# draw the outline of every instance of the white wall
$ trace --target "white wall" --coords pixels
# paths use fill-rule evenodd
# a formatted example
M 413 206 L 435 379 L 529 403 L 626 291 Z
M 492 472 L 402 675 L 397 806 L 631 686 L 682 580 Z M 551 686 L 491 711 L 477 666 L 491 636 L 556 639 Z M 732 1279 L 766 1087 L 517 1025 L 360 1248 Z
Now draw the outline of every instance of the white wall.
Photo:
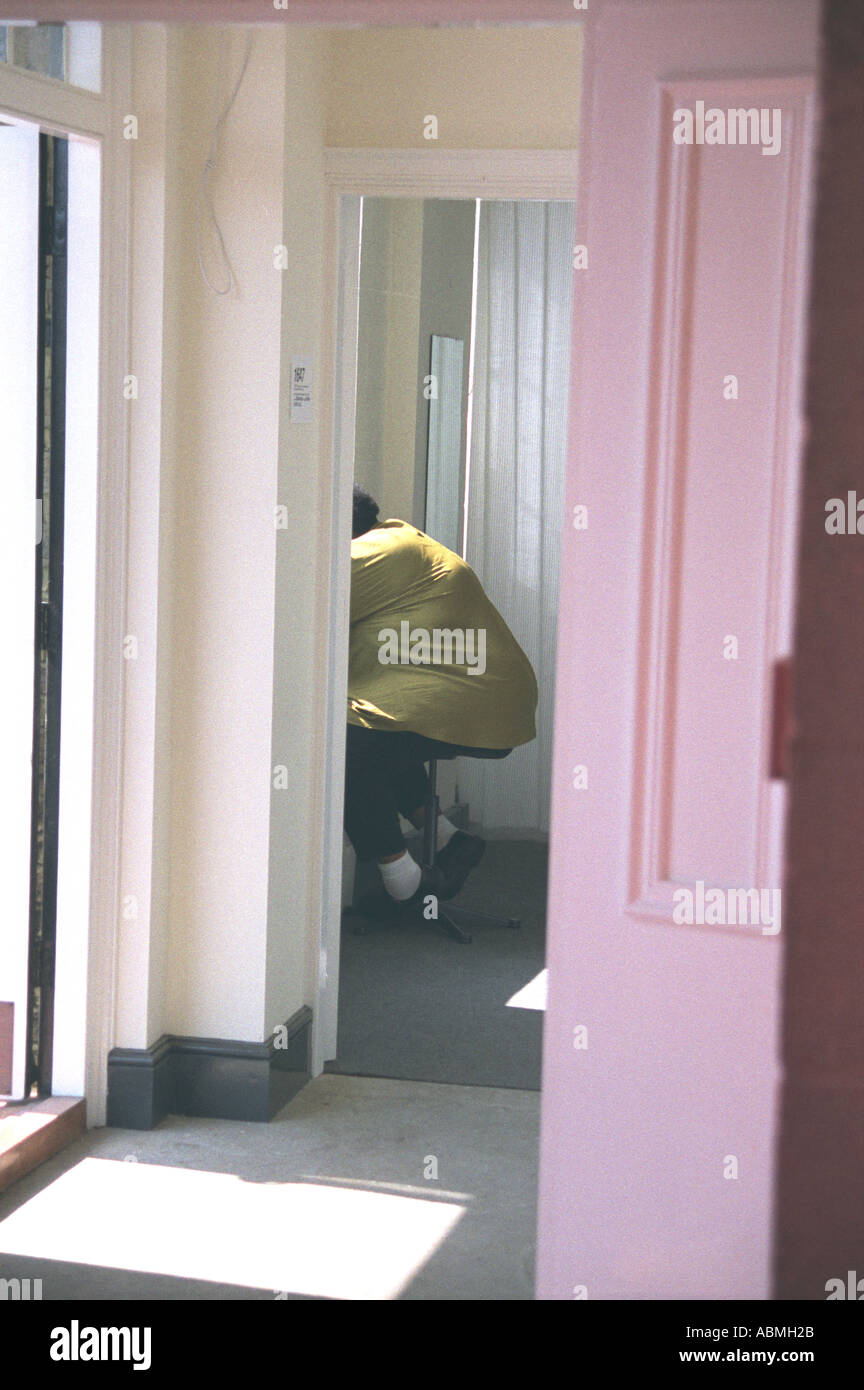
M 289 268 L 281 274 L 281 385 L 279 391 L 277 500 L 288 508 L 288 527 L 276 533 L 275 657 L 272 696 L 272 738 L 269 765 L 286 765 L 290 779 L 286 790 L 271 790 L 266 971 L 265 1029 L 286 1021 L 302 1003 L 313 1004 L 316 989 L 325 761 L 324 704 L 327 582 L 331 479 L 318 465 L 320 413 L 329 408 L 316 385 L 316 422 L 291 424 L 287 385 L 292 354 L 313 356 L 319 381 L 324 228 L 323 144 L 327 32 L 292 28 L 285 37 L 285 122 L 281 154 L 283 182 L 278 210 L 283 219 L 280 241 L 290 248 Z
M 578 145 L 582 36 L 580 28 L 571 23 L 559 27 L 445 28 L 402 27 L 335 31 L 331 48 L 327 145 L 354 147 L 430 147 L 424 134 L 424 118 L 431 113 L 438 118 L 438 147 L 570 149 Z
M 305 959 L 309 934 L 310 807 L 315 804 L 315 623 L 310 620 L 317 584 L 316 427 L 288 426 L 283 376 L 298 342 L 316 352 L 319 326 L 321 156 L 323 105 L 315 90 L 323 69 L 324 37 L 313 32 L 256 33 L 248 72 L 223 133 L 212 193 L 238 286 L 225 297 L 214 295 L 201 280 L 195 254 L 194 197 L 207 149 L 217 57 L 215 29 L 135 29 L 135 102 L 140 124 L 133 181 L 133 355 L 141 380 L 132 410 L 128 631 L 139 636 L 139 660 L 128 663 L 123 856 L 124 895 L 137 899 L 137 915 L 120 929 L 117 1044 L 145 1047 L 164 1031 L 257 1040 L 308 996 Z M 226 50 L 223 93 L 239 71 L 245 34 L 232 30 Z M 277 752 L 295 779 L 287 793 L 271 794 L 269 770 Z M 274 508 L 290 479 L 290 531 L 275 531 Z M 289 270 L 276 269 L 273 249 L 284 242 L 292 248 Z M 222 272 L 209 258 L 211 280 L 219 284 Z M 274 642 L 282 655 L 274 674 Z

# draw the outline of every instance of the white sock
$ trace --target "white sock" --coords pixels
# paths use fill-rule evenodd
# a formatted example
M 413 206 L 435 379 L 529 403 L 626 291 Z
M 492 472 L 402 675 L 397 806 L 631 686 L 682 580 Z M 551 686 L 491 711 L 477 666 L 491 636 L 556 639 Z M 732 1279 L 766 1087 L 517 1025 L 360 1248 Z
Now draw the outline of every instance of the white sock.
M 390 896 L 399 901 L 405 901 L 415 892 L 421 881 L 421 868 L 406 850 L 398 859 L 378 865 L 385 889 Z
M 445 816 L 439 814 L 437 830 L 437 850 L 440 850 L 446 846 L 457 831 L 457 827 L 452 824 Z

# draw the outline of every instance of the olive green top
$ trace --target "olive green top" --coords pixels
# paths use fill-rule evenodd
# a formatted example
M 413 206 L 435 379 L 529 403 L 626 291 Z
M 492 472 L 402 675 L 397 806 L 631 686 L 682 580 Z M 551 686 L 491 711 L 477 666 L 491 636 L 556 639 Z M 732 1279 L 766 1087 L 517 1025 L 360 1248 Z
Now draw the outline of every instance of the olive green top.
M 534 740 L 538 690 L 533 668 L 472 570 L 459 556 L 401 519 L 388 519 L 351 542 L 351 610 L 347 722 L 376 730 L 410 730 L 436 740 L 481 748 L 511 748 Z

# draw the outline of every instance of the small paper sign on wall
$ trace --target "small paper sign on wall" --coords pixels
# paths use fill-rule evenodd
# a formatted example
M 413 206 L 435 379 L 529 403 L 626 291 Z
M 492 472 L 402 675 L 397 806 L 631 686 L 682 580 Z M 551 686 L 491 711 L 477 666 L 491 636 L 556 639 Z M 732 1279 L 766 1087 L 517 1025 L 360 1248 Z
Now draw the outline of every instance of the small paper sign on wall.
M 291 423 L 307 423 L 313 421 L 312 375 L 312 363 L 309 357 L 293 357 L 291 361 L 291 390 L 290 419 Z

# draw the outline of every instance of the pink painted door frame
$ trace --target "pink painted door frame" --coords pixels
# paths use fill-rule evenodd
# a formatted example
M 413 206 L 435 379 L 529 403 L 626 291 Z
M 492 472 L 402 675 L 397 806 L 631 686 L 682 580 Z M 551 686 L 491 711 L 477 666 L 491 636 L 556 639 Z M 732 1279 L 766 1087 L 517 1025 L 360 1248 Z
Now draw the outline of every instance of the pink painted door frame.
M 63 20 L 99 20 L 119 22 L 197 22 L 254 25 L 285 23 L 325 26 L 387 25 L 565 23 L 586 18 L 585 6 L 575 0 L 283 0 L 215 0 L 62 0 L 60 7 L 51 0 L 0 0 L 0 20 L 22 18 L 56 21 L 60 12 Z M 598 0 L 590 0 L 592 9 Z

